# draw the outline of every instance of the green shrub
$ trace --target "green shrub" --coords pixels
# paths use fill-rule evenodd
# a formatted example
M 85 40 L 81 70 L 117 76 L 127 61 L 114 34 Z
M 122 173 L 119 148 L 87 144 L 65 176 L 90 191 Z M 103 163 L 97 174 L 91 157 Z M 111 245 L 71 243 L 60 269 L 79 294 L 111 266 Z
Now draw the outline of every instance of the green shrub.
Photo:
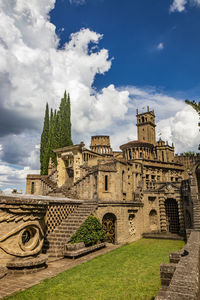
M 96 217 L 90 216 L 81 226 L 77 231 L 72 237 L 71 239 L 71 243 L 73 243 L 84 242 L 86 246 L 90 246 L 95 244 L 99 242 L 99 241 L 102 242 L 105 240 L 105 232 L 103 229 L 102 225 L 98 219 Z

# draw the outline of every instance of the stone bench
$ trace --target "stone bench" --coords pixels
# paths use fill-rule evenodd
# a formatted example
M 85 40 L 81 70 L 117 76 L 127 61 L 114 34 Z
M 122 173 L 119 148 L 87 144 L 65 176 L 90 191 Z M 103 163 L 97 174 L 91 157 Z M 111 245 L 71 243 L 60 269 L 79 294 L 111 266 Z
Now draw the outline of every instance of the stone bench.
M 77 257 L 88 254 L 89 253 L 100 249 L 106 246 L 106 244 L 104 243 L 102 243 L 87 247 L 84 246 L 84 243 L 77 243 L 83 245 L 78 245 L 78 247 L 76 247 L 76 244 L 67 244 L 65 247 L 64 251 L 64 255 L 65 257 L 69 257 L 75 259 Z M 74 245 L 74 250 L 73 248 Z

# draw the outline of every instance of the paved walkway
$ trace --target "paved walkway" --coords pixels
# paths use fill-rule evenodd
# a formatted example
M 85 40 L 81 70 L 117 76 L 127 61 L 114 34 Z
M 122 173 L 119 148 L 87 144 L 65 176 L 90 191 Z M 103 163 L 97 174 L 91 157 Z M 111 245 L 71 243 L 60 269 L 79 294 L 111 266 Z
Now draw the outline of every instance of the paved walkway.
M 122 245 L 107 244 L 106 247 L 97 251 L 76 259 L 75 260 L 67 258 L 48 263 L 48 268 L 35 273 L 23 275 L 14 275 L 10 274 L 1 279 L 0 280 L 0 300 L 4 297 L 12 294 L 16 292 L 24 290 L 33 286 L 40 283 L 44 279 L 53 277 L 64 271 L 69 269 L 82 263 L 90 260 L 98 256 L 102 255 L 122 246 Z

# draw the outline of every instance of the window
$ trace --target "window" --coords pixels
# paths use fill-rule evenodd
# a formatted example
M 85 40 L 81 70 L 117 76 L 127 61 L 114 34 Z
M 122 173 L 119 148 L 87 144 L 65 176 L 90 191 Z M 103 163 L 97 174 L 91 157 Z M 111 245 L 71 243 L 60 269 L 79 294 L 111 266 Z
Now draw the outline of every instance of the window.
M 105 191 L 108 191 L 108 175 L 105 175 Z
M 150 202 L 154 202 L 156 199 L 157 198 L 153 196 L 149 196 L 148 199 Z
M 31 185 L 31 194 L 34 194 L 34 182 L 32 182 Z
M 122 193 L 125 194 L 126 194 L 126 181 L 125 176 L 125 172 L 123 169 L 122 174 Z
M 131 161 L 132 157 L 132 153 L 130 149 L 129 151 L 129 158 Z
M 164 152 L 162 150 L 162 161 L 164 161 Z

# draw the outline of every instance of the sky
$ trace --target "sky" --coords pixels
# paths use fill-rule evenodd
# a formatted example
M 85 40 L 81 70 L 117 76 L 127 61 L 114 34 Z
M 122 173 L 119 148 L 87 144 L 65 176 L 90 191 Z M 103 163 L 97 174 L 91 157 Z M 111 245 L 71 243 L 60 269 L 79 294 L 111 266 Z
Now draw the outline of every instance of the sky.
M 0 189 L 8 193 L 14 188 L 25 191 L 26 174 L 39 174 L 40 162 L 39 158 L 40 140 L 46 103 L 54 109 L 58 107 L 65 90 L 70 93 L 71 103 L 72 136 L 74 144 L 84 141 L 88 148 L 91 135 L 100 134 L 110 135 L 113 150 L 118 150 L 120 145 L 137 138 L 136 121 L 136 109 L 143 113 L 148 106 L 156 112 L 157 137 L 175 144 L 175 152 L 197 151 L 199 142 L 198 115 L 191 107 L 185 104 L 184 99 L 199 100 L 200 90 L 199 68 L 200 64 L 200 0 L 127 0 L 123 1 L 117 0 L 8 0 L 0 0 Z

